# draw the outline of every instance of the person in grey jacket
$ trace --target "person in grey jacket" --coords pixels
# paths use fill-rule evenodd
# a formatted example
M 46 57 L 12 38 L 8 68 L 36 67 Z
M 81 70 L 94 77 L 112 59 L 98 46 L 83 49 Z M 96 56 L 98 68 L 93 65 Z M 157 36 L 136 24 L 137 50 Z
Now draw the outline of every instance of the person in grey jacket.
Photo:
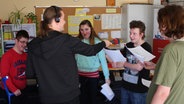
M 80 103 L 79 98 L 79 93 L 80 95 L 78 76 L 77 67 L 75 58 L 75 54 L 80 54 L 89 56 L 94 55 L 95 55 L 101 50 L 105 47 L 106 47 L 112 44 L 112 43 L 107 40 L 105 40 L 95 45 L 89 45 L 84 43 L 77 38 L 70 35 L 66 33 L 63 33 L 65 21 L 64 18 L 64 13 L 60 7 L 55 6 L 51 6 L 47 8 L 46 8 L 44 13 L 43 16 L 43 20 L 41 23 L 40 32 L 37 38 L 33 39 L 28 45 L 28 54 L 27 67 L 26 74 L 27 78 L 36 77 L 38 81 L 40 98 L 41 98 L 41 102 L 44 104 L 78 104 Z

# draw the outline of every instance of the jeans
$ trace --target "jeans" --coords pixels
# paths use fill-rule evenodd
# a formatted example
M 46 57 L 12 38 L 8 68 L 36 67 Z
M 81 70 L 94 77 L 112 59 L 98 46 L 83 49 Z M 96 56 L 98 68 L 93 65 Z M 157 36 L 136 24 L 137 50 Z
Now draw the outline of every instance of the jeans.
M 145 93 L 138 93 L 127 90 L 123 88 L 121 88 L 121 104 L 146 104 L 146 100 L 147 92 Z

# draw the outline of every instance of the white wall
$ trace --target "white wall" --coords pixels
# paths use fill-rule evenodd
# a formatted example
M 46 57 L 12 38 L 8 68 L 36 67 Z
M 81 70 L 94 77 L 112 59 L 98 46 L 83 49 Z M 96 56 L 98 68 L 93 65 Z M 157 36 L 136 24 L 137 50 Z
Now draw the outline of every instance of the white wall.
M 129 33 L 130 32 L 129 23 L 133 20 L 140 20 L 144 23 L 146 27 L 145 34 L 145 40 L 151 45 L 152 45 L 153 33 L 153 6 L 151 5 L 134 4 L 133 4 L 124 4 L 126 5 L 122 5 L 122 31 L 121 29 L 122 33 L 122 37 L 125 43 L 126 42 L 130 42 Z M 135 12 L 136 9 L 139 12 Z
M 0 19 L 4 20 L 3 21 L 8 19 L 10 12 L 14 11 L 16 8 L 20 9 L 24 7 L 26 7 L 23 11 L 23 13 L 28 14 L 26 13 L 33 12 L 35 11 L 34 6 L 48 6 L 52 5 L 63 6 L 106 6 L 106 0 L 77 0 L 77 2 L 74 1 L 76 0 L 1 0 L 0 3 Z M 147 3 L 150 1 L 148 0 L 115 0 L 116 2 L 116 6 L 119 6 L 123 4 L 124 3 Z

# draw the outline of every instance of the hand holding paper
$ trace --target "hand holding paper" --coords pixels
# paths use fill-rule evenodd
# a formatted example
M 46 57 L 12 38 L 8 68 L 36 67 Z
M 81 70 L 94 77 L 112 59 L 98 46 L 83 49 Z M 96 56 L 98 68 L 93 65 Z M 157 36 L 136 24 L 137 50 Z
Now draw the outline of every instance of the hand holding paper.
M 120 50 L 112 50 L 104 49 L 105 52 L 108 56 L 113 62 L 121 62 L 119 61 L 125 62 L 126 60 L 126 58 L 121 54 Z
M 143 79 L 142 77 L 141 81 L 144 86 L 149 87 L 151 83 L 151 81 L 149 80 Z
M 150 61 L 154 58 L 156 57 L 150 53 L 140 46 L 138 46 L 134 48 L 126 48 L 139 60 L 141 60 L 139 61 L 143 63 L 145 61 Z
M 104 84 L 100 87 L 102 87 L 101 92 L 105 97 L 106 95 L 106 97 L 110 102 L 112 100 L 115 95 L 114 94 L 114 93 L 110 87 L 107 83 Z
M 147 69 L 154 70 L 156 66 L 156 64 L 152 62 L 145 61 L 144 63 L 144 67 Z

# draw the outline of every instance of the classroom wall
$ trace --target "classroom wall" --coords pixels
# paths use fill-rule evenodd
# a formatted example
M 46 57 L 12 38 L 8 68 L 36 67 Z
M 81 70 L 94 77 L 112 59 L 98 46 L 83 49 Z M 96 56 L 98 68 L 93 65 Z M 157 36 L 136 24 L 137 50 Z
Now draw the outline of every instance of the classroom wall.
M 9 15 L 12 11 L 16 10 L 16 8 L 20 9 L 24 7 L 26 7 L 23 11 L 23 13 L 28 14 L 26 13 L 33 12 L 35 11 L 34 6 L 48 6 L 52 5 L 63 6 L 106 6 L 106 0 L 1 0 L 0 3 L 0 19 L 2 19 L 2 21 L 8 20 Z M 117 6 L 119 6 L 123 4 L 124 3 L 149 3 L 149 0 L 115 0 L 116 7 Z

